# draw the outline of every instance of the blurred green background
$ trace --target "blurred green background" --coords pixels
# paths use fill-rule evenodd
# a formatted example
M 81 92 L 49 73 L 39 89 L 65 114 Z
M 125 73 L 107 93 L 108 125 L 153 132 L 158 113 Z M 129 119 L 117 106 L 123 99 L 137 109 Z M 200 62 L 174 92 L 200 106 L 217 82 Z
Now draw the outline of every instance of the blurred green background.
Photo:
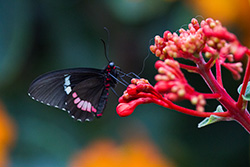
M 100 39 L 107 40 L 107 34 L 102 27 L 106 27 L 110 30 L 109 53 L 109 58 L 124 71 L 139 73 L 142 67 L 143 61 L 147 55 L 150 40 L 157 34 L 162 35 L 165 30 L 175 31 L 182 27 L 186 28 L 191 19 L 199 15 L 205 18 L 210 17 L 221 20 L 222 24 L 239 37 L 243 44 L 249 47 L 249 19 L 250 13 L 248 0 L 243 0 L 241 4 L 232 0 L 212 1 L 139 0 L 110 0 L 102 1 L 94 0 L 90 1 L 72 0 L 40 0 L 34 1 L 30 0 L 0 1 L 0 99 L 5 112 L 9 115 L 14 127 L 9 129 L 4 125 L 6 131 L 1 132 L 12 134 L 1 145 L 8 145 L 2 158 L 5 166 L 18 167 L 60 167 L 69 166 L 77 153 L 85 148 L 91 146 L 92 141 L 107 139 L 121 145 L 128 139 L 143 140 L 136 135 L 146 136 L 158 151 L 161 159 L 172 162 L 173 166 L 198 167 L 210 167 L 249 166 L 249 135 L 237 122 L 221 122 L 201 129 L 197 129 L 197 124 L 204 119 L 181 114 L 152 104 L 139 106 L 131 116 L 124 118 L 120 118 L 115 111 L 118 99 L 114 94 L 110 93 L 108 103 L 103 117 L 92 122 L 82 123 L 73 120 L 66 112 L 38 103 L 27 96 L 28 87 L 34 78 L 43 73 L 54 70 L 76 67 L 83 67 L 104 68 L 108 63 L 104 55 L 103 45 Z M 146 61 L 145 68 L 141 76 L 148 79 L 153 85 L 155 73 L 154 62 L 158 59 L 151 54 Z M 233 98 L 237 98 L 237 88 L 241 81 L 234 81 L 229 72 L 223 71 L 225 86 Z M 190 83 L 199 91 L 208 92 L 208 89 L 200 77 L 193 74 L 189 75 L 185 73 Z M 219 103 L 208 101 L 207 111 L 213 111 Z M 125 88 L 118 84 L 117 93 L 121 95 Z M 191 107 L 189 103 L 184 102 L 180 105 Z M 136 153 L 140 156 L 140 149 Z

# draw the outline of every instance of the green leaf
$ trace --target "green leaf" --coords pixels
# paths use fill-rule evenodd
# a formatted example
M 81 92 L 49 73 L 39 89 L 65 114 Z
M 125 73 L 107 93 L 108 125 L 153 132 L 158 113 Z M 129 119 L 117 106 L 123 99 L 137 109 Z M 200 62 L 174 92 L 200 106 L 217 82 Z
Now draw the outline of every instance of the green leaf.
M 211 124 L 217 122 L 221 121 L 226 120 L 226 118 L 217 116 L 215 115 L 211 115 L 211 116 L 206 118 L 201 122 L 198 124 L 198 128 L 200 128 Z M 214 110 L 214 113 L 223 112 L 224 112 L 221 105 L 220 105 L 218 106 L 217 107 L 215 112 Z
M 245 95 L 242 95 L 243 99 L 247 101 L 250 101 L 250 80 L 247 85 L 247 86 L 246 90 Z M 242 87 L 243 84 L 241 84 L 238 88 L 237 90 L 239 94 L 240 94 Z

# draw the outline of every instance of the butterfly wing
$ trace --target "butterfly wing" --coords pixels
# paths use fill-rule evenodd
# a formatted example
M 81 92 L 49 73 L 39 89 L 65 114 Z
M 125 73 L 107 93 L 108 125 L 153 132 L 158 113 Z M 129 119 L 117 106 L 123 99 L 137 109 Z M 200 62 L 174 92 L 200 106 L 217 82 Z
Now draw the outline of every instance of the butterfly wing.
M 74 102 L 75 98 L 71 95 L 76 95 L 72 92 L 78 93 L 79 97 L 82 100 L 89 102 L 93 108 L 93 111 L 98 107 L 99 100 L 105 88 L 104 79 L 105 81 L 105 76 L 103 70 L 88 68 L 78 68 L 74 69 L 61 70 L 47 73 L 40 76 L 31 83 L 28 93 L 32 98 L 42 103 L 59 108 L 63 110 L 67 110 L 75 119 L 84 120 L 92 120 L 94 116 L 94 112 L 89 112 L 89 105 L 85 104 L 84 107 L 78 108 Z M 85 114 L 81 114 L 81 118 L 76 114 L 80 112 Z M 81 102 L 78 106 L 79 106 L 83 103 Z
M 71 92 L 67 98 L 67 105 L 66 109 L 68 110 L 70 115 L 75 119 L 82 121 L 92 121 L 95 115 L 96 116 L 102 116 L 97 114 L 102 113 L 107 103 L 103 104 L 101 103 L 101 99 L 102 99 L 104 95 L 102 94 L 107 94 L 105 87 L 104 77 L 93 77 L 85 80 L 76 85 Z M 106 100 L 107 102 L 107 97 Z

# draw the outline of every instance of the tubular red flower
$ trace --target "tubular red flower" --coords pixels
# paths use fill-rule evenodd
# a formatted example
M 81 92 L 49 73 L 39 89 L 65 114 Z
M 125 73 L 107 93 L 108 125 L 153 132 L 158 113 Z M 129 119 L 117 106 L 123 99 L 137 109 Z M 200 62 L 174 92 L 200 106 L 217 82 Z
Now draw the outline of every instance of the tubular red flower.
M 136 101 L 132 101 L 128 103 L 121 103 L 117 106 L 116 110 L 118 115 L 122 117 L 123 117 L 131 115 L 136 107 L 137 106 Z
M 133 100 L 127 103 L 121 103 L 117 106 L 116 110 L 118 115 L 122 117 L 125 117 L 131 115 L 137 106 L 141 104 L 151 103 L 153 101 L 149 99 L 151 98 L 139 98 L 134 100 Z

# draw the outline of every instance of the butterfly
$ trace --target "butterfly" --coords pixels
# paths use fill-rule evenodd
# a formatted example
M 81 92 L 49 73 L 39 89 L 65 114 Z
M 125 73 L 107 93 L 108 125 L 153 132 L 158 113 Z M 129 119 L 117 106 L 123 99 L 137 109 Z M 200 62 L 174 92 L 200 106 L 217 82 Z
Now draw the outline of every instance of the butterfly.
M 106 106 L 110 87 L 112 90 L 116 86 L 117 82 L 121 82 L 118 77 L 122 79 L 123 76 L 128 75 L 122 72 L 119 67 L 115 66 L 113 61 L 109 61 L 109 63 L 104 69 L 86 68 L 79 68 L 67 69 L 49 72 L 42 75 L 36 78 L 31 84 L 28 91 L 28 95 L 33 99 L 47 105 L 55 107 L 68 112 L 73 119 L 80 121 L 92 121 L 96 116 L 97 118 L 101 117 Z

